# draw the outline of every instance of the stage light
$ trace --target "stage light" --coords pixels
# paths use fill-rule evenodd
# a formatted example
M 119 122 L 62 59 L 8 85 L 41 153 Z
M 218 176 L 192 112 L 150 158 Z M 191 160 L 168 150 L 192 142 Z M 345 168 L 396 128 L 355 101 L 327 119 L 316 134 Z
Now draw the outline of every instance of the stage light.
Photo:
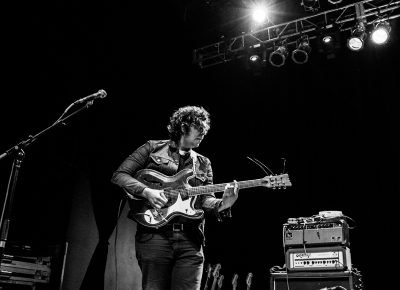
M 375 24 L 373 30 L 371 34 L 371 39 L 375 44 L 380 45 L 384 44 L 388 41 L 390 34 L 391 27 L 390 27 L 389 23 L 385 21 L 381 21 L 381 22 Z
M 323 43 L 328 44 L 332 42 L 333 40 L 332 36 L 328 35 L 327 35 L 323 37 L 322 40 Z
M 265 5 L 260 4 L 256 4 L 252 9 L 252 17 L 253 21 L 257 24 L 261 24 L 265 22 L 266 21 L 268 16 L 267 13 L 267 9 L 265 6 Z
M 338 29 L 337 31 L 333 31 L 325 32 L 321 33 L 317 38 L 317 51 L 325 55 L 327 59 L 332 59 L 336 57 L 336 52 L 340 49 L 341 45 L 341 37 L 340 32 Z
M 256 74 L 262 72 L 263 68 L 265 67 L 266 57 L 266 50 L 264 45 L 260 43 L 249 47 L 246 50 L 246 62 L 245 67 L 249 70 Z
M 328 2 L 335 5 L 335 4 L 339 4 L 343 1 L 341 0 L 328 0 Z
M 354 51 L 360 51 L 364 46 L 364 40 L 366 39 L 367 35 L 365 31 L 365 25 L 363 22 L 359 22 L 351 31 L 351 35 L 347 40 L 347 44 L 348 48 Z
M 288 55 L 288 51 L 286 46 L 284 45 L 279 45 L 269 56 L 269 61 L 273 66 L 278 67 L 283 66 Z
M 252 54 L 249 58 L 249 59 L 251 62 L 255 62 L 260 61 L 261 57 L 259 55 L 255 54 L 253 56 Z
M 247 54 L 248 60 L 252 63 L 260 62 L 263 60 L 263 56 L 265 53 L 265 47 L 261 43 L 257 43 L 259 44 L 256 44 L 247 48 Z
M 308 36 L 304 36 L 298 40 L 298 44 L 296 49 L 292 51 L 292 59 L 295 63 L 299 64 L 303 64 L 307 62 L 308 60 L 308 56 L 311 51 L 311 47 L 309 43 Z
M 304 7 L 305 11 L 311 11 L 313 12 L 318 11 L 319 7 L 320 9 L 319 0 L 301 0 L 301 4 L 300 5 Z

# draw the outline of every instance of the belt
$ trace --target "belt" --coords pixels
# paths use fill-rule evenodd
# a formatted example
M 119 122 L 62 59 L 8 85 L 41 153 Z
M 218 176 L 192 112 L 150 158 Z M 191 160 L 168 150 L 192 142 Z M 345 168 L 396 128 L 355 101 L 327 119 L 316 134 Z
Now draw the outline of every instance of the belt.
M 163 232 L 167 231 L 180 232 L 185 232 L 192 231 L 196 230 L 196 227 L 192 225 L 188 224 L 178 223 L 172 223 L 159 227 L 161 228 L 153 228 L 145 227 L 138 225 L 138 229 L 142 230 L 144 232 Z
M 170 230 L 174 232 L 180 232 L 187 231 L 193 228 L 188 226 L 188 225 L 180 223 L 174 223 L 170 224 L 167 224 L 160 229 Z

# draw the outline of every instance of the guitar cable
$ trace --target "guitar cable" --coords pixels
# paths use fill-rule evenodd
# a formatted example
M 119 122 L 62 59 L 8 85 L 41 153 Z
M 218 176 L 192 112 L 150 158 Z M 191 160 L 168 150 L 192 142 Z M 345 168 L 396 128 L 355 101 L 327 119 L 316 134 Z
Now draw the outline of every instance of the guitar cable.
M 260 161 L 255 158 L 251 158 L 247 156 L 246 156 L 248 159 L 260 167 L 265 174 L 269 175 L 269 174 L 273 175 L 273 172 L 265 165 Z M 266 169 L 271 173 L 269 173 L 264 169 Z
M 284 268 L 286 276 L 286 280 L 287 290 L 290 290 L 289 282 L 288 271 L 287 272 L 288 266 L 285 261 L 284 267 L 282 267 L 276 266 L 272 268 L 276 268 L 273 270 L 283 270 Z M 285 236 L 287 228 L 285 225 L 283 228 L 282 240 L 283 246 L 283 250 L 284 258 L 286 261 L 286 249 Z

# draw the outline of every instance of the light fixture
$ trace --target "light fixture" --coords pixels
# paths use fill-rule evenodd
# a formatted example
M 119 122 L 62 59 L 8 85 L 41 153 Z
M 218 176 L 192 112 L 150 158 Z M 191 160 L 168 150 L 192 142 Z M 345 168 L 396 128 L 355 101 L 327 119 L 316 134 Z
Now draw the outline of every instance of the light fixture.
M 319 0 L 301 0 L 301 4 L 299 5 L 303 6 L 305 11 L 309 11 L 314 12 L 318 11 L 319 7 L 320 9 Z
M 262 24 L 268 20 L 268 14 L 267 7 L 263 4 L 254 4 L 253 8 L 252 9 L 252 17 L 253 21 L 257 24 Z
M 375 44 L 380 45 L 385 44 L 388 40 L 390 36 L 390 32 L 391 28 L 388 22 L 386 21 L 382 21 L 374 24 L 374 27 L 371 34 L 371 39 Z
M 269 56 L 269 61 L 273 66 L 278 67 L 283 66 L 288 55 L 288 51 L 286 45 L 282 44 L 278 46 L 277 47 Z
M 263 58 L 263 56 L 265 53 L 265 46 L 260 43 L 259 43 L 252 46 L 251 46 L 247 49 L 247 53 L 248 61 L 251 63 L 257 63 L 262 62 Z
M 332 43 L 333 39 L 334 38 L 330 35 L 327 35 L 322 37 L 322 41 L 325 45 L 326 44 Z
M 266 58 L 266 50 L 265 46 L 261 43 L 259 43 L 254 45 L 247 48 L 246 51 L 246 55 L 245 68 L 250 71 L 254 74 L 258 74 L 262 73 L 263 69 L 265 68 Z
M 343 1 L 341 0 L 328 0 L 328 2 L 334 5 L 337 4 L 339 4 Z
M 336 29 L 334 29 L 330 31 L 325 31 L 319 34 L 317 38 L 317 51 L 322 54 L 324 54 L 327 59 L 332 59 L 336 57 L 336 52 L 340 49 L 341 45 L 341 37 L 340 30 L 339 30 L 335 28 Z
M 307 35 L 306 35 L 302 37 L 296 42 L 298 43 L 296 49 L 292 51 L 292 59 L 295 63 L 299 64 L 303 64 L 307 62 L 308 60 L 308 56 L 311 51 L 311 47 Z
M 251 62 L 256 62 L 260 61 L 260 56 L 258 54 L 254 54 L 250 56 L 249 59 Z
M 354 51 L 360 51 L 364 46 L 364 42 L 366 38 L 367 35 L 365 31 L 365 24 L 361 21 L 356 24 L 356 25 L 351 31 L 351 35 L 347 40 L 347 44 L 348 48 Z

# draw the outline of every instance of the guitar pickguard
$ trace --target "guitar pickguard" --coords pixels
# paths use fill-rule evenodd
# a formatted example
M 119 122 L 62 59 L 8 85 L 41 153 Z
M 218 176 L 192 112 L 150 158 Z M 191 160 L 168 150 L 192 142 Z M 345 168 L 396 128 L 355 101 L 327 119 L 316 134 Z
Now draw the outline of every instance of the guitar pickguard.
M 176 200 L 172 205 L 167 207 L 159 209 L 150 208 L 142 213 L 144 222 L 149 226 L 159 226 L 159 225 L 167 222 L 175 216 L 180 215 L 184 216 L 188 218 L 193 219 L 202 218 L 203 214 L 197 210 L 192 207 L 192 202 L 194 205 L 194 198 L 183 200 L 179 194 Z

